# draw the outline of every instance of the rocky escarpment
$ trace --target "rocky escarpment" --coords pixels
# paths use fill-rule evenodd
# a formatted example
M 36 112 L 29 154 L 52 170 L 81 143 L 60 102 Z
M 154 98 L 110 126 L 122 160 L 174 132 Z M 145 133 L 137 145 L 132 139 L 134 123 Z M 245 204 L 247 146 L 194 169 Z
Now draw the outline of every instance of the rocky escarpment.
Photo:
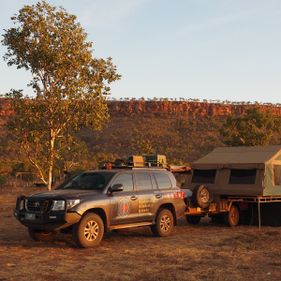
M 107 101 L 109 109 L 111 115 L 120 115 L 124 116 L 138 114 L 136 115 L 148 113 L 164 114 L 186 115 L 195 117 L 216 116 L 226 116 L 230 114 L 239 115 L 243 113 L 247 108 L 254 107 L 258 107 L 262 109 L 271 111 L 273 114 L 281 116 L 281 106 L 280 104 L 236 103 L 211 102 L 203 101 L 184 101 L 162 100 L 154 100 L 132 99 L 130 100 L 111 100 Z M 0 101 L 0 117 L 3 118 L 12 114 L 12 109 L 9 100 L 2 98 Z
M 281 105 L 266 104 L 236 103 L 217 103 L 209 102 L 187 101 L 173 101 L 169 100 L 165 101 L 134 100 L 129 100 L 127 101 L 108 101 L 109 110 L 112 115 L 124 115 L 139 114 L 150 113 L 165 114 L 186 115 L 196 117 L 215 116 L 219 116 L 223 117 L 231 114 L 238 115 L 242 114 L 247 108 L 254 107 L 259 107 L 264 110 L 270 110 L 273 114 L 281 116 Z

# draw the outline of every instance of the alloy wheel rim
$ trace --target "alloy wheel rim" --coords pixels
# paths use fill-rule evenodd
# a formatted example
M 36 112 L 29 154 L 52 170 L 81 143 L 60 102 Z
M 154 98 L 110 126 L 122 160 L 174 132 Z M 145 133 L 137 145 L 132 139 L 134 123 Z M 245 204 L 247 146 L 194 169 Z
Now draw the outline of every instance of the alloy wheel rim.
M 93 241 L 97 239 L 99 232 L 99 226 L 97 222 L 93 220 L 89 221 L 88 221 L 84 229 L 84 235 L 87 241 Z
M 160 224 L 160 228 L 164 231 L 166 232 L 169 231 L 169 230 L 171 226 L 171 218 L 167 215 L 165 215 L 161 217 Z
M 205 203 L 209 201 L 209 192 L 207 190 L 203 189 L 200 193 L 199 195 L 201 200 Z

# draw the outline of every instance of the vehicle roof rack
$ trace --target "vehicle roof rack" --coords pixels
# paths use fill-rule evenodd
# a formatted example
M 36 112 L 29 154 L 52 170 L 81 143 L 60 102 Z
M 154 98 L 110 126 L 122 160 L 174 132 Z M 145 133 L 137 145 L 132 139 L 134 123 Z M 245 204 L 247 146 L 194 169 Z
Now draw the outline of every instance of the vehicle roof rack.
M 122 159 L 117 159 L 113 162 L 106 162 L 99 168 L 108 170 L 117 169 L 152 169 L 164 169 L 172 172 L 173 173 L 189 173 L 190 171 L 190 167 L 188 166 L 184 166 L 168 165 L 166 161 L 166 156 L 157 154 L 155 155 L 150 154 L 148 155 L 133 155 L 127 158 L 126 160 Z

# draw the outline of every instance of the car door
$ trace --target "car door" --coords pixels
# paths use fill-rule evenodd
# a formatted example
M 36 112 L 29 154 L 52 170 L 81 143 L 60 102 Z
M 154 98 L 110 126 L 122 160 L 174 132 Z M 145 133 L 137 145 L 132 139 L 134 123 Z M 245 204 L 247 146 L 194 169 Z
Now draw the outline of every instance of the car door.
M 132 223 L 138 221 L 138 212 L 139 208 L 138 203 L 138 199 L 135 193 L 134 189 L 133 176 L 132 172 L 124 172 L 117 175 L 113 180 L 111 186 L 118 184 L 123 184 L 123 191 L 120 191 L 112 193 L 110 204 L 111 221 L 111 225 L 127 224 Z
M 153 186 L 156 186 L 155 185 L 151 176 L 150 172 L 139 171 L 135 171 L 134 173 L 135 187 L 136 193 L 135 193 L 138 199 L 139 207 L 139 221 L 146 222 L 144 221 L 151 222 L 153 219 L 153 208 L 156 199 L 154 195 Z

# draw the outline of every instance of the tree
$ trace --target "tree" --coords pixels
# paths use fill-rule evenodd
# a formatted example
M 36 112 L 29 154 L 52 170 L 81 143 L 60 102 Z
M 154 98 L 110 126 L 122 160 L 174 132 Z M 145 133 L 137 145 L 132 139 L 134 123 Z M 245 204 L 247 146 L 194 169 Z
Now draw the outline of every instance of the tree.
M 242 116 L 228 116 L 221 129 L 220 133 L 223 138 L 223 142 L 228 145 L 237 146 L 244 146 L 265 145 L 272 144 L 276 142 L 276 136 L 280 131 L 280 126 L 281 124 L 280 117 L 274 115 L 268 111 L 263 111 L 259 107 L 255 108 L 248 108 Z
M 15 113 L 10 123 L 10 127 L 20 144 L 21 149 L 38 172 L 43 182 L 49 185 L 47 189 L 51 189 L 53 178 L 53 172 L 56 161 L 60 156 L 62 145 L 69 139 L 73 140 L 75 133 L 84 127 L 100 130 L 108 118 L 108 109 L 105 101 L 110 92 L 109 84 L 121 78 L 112 62 L 111 58 L 105 59 L 94 58 L 92 54 L 93 43 L 87 41 L 87 35 L 74 16 L 69 14 L 62 8 L 57 8 L 50 5 L 44 0 L 34 5 L 26 5 L 12 19 L 14 26 L 4 32 L 2 43 L 8 48 L 4 58 L 9 66 L 15 65 L 19 69 L 23 68 L 31 72 L 32 78 L 28 86 L 33 88 L 36 97 L 30 98 L 24 97 L 22 91 L 12 90 L 8 95 L 12 102 Z

